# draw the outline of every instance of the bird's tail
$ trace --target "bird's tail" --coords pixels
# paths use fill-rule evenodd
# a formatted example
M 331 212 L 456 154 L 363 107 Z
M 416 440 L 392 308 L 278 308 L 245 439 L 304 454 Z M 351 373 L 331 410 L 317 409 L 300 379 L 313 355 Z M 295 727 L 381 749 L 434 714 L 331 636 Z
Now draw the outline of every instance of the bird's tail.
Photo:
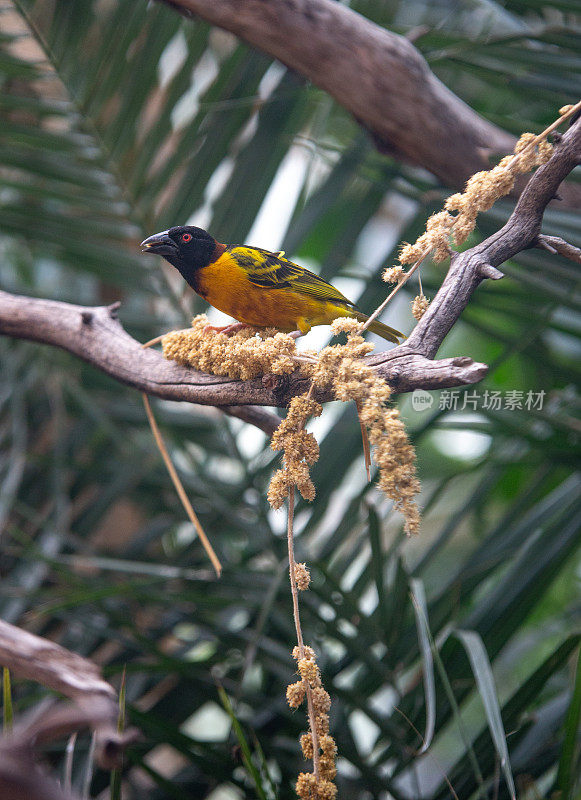
M 404 334 L 376 320 L 375 319 L 367 329 L 376 334 L 389 341 L 399 344 L 400 340 L 407 338 Z M 365 322 L 368 320 L 368 316 L 360 312 L 355 312 L 355 318 L 360 322 Z

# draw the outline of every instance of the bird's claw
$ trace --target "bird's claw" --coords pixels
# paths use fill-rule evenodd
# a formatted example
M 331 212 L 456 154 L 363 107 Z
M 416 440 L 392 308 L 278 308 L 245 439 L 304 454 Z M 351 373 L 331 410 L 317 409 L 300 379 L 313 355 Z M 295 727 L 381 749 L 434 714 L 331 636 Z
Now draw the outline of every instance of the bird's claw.
M 204 326 L 203 331 L 204 334 L 210 332 L 223 333 L 228 335 L 237 332 L 251 326 L 249 326 L 243 323 L 233 323 L 223 326 L 218 326 L 208 325 Z

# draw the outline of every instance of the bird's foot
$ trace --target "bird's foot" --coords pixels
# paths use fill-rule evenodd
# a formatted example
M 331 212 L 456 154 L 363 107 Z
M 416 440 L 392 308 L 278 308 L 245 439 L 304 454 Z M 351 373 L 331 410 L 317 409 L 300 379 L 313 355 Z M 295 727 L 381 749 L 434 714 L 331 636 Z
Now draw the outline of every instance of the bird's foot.
M 243 323 L 232 323 L 225 326 L 218 326 L 206 325 L 203 329 L 204 333 L 210 332 L 223 333 L 228 335 L 237 332 L 246 328 L 251 327 Z
M 301 330 L 296 330 L 289 333 L 289 336 L 294 339 L 297 339 L 303 336 L 304 334 Z

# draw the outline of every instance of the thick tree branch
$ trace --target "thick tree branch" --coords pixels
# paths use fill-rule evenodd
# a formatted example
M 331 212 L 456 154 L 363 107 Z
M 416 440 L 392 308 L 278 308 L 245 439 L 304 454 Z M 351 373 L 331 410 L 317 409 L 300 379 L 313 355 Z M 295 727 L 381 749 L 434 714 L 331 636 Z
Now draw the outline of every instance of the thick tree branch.
M 164 359 L 160 353 L 146 348 L 127 334 L 117 319 L 116 307 L 85 307 L 52 301 L 16 296 L 0 291 L 0 334 L 45 343 L 62 348 L 85 360 L 121 382 L 158 397 L 216 406 L 286 406 L 292 397 L 307 390 L 310 382 L 297 371 L 289 376 L 266 376 L 247 381 L 239 381 L 198 372 Z M 366 359 L 397 392 L 407 392 L 416 388 L 437 389 L 473 384 L 485 377 L 487 366 L 462 357 L 433 360 L 444 338 L 459 318 L 479 284 L 486 278 L 497 279 L 503 275 L 497 267 L 523 250 L 537 245 L 544 211 L 562 181 L 581 160 L 581 121 L 577 121 L 561 139 L 551 159 L 534 174 L 505 226 L 482 243 L 454 257 L 444 282 L 424 315 L 404 344 Z M 265 418 L 263 409 L 244 410 L 229 408 L 229 413 L 240 415 L 270 434 L 278 419 L 272 414 Z M 330 393 L 319 393 L 318 400 L 332 400 Z
M 284 63 L 330 94 L 372 134 L 379 148 L 409 162 L 423 166 L 447 185 L 460 187 L 474 172 L 489 168 L 489 156 L 495 153 L 506 153 L 513 149 L 515 138 L 482 118 L 442 84 L 430 70 L 424 58 L 408 39 L 390 32 L 334 0 L 174 0 L 167 4 L 183 12 L 190 12 L 233 33 L 250 44 Z
M 239 381 L 198 372 L 167 360 L 157 351 L 145 349 L 124 330 L 117 318 L 117 308 L 103 307 L 87 307 L 8 294 L 0 291 L 0 334 L 57 346 L 81 358 L 119 381 L 151 395 L 165 399 L 186 401 L 207 405 L 228 406 L 227 412 L 243 418 L 270 433 L 274 428 L 258 414 L 264 409 L 240 410 L 232 407 L 249 405 L 286 406 L 293 395 L 307 390 L 309 381 L 296 373 L 290 376 L 266 376 L 247 381 Z M 440 388 L 474 383 L 483 377 L 487 368 L 466 358 L 459 358 L 431 361 L 418 354 L 399 347 L 383 356 L 381 373 L 397 391 L 410 391 L 417 387 Z M 321 398 L 332 399 L 330 395 Z

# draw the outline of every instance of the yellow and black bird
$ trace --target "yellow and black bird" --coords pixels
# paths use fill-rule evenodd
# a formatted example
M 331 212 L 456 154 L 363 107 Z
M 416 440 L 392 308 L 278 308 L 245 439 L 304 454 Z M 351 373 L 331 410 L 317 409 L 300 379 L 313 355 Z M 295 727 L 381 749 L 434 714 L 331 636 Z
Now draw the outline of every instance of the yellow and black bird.
M 328 282 L 306 269 L 286 259 L 283 252 L 276 254 L 257 247 L 221 244 L 203 229 L 192 226 L 178 226 L 149 237 L 141 243 L 142 252 L 161 255 L 178 270 L 190 286 L 211 305 L 237 319 L 237 323 L 219 328 L 209 327 L 214 330 L 233 332 L 245 326 L 273 327 L 285 332 L 307 333 L 312 326 L 329 324 L 338 317 L 351 317 L 363 322 L 369 318 L 356 309 L 353 303 Z M 404 335 L 378 321 L 373 321 L 369 330 L 390 341 L 397 343 Z

